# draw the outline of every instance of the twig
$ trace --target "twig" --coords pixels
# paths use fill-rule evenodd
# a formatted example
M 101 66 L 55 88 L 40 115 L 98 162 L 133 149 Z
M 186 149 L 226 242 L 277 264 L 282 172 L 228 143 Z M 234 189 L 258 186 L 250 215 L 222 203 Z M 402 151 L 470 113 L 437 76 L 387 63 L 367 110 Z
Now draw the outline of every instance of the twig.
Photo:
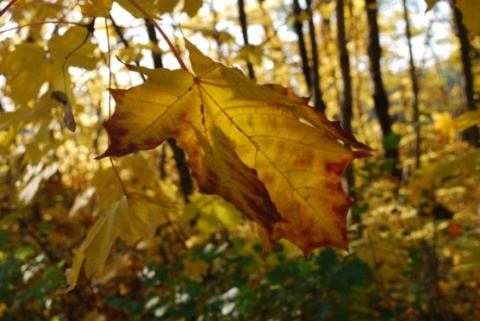
M 0 30 L 0 33 L 2 33 L 14 30 L 19 30 L 26 27 L 37 26 L 39 26 L 45 24 L 70 24 L 82 27 L 86 27 L 86 25 L 82 23 L 74 22 L 70 21 L 59 20 L 55 21 L 44 21 L 34 22 L 10 28 L 4 29 L 5 30 Z
M 14 4 L 16 4 L 14 3 L 18 0 L 13 0 L 11 1 L 7 4 L 5 8 L 0 11 L 0 17 L 3 16 L 4 13 Z

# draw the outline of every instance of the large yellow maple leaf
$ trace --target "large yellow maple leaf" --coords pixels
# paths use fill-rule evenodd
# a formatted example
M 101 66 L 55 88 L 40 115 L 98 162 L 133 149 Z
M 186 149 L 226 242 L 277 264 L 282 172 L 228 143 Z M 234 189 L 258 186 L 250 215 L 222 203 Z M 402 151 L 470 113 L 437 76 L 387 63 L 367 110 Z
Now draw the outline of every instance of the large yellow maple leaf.
M 244 76 L 239 70 L 226 67 L 203 55 L 194 45 L 186 42 L 194 74 L 184 70 L 150 69 L 129 65 L 130 69 L 142 73 L 148 77 L 145 83 L 127 90 L 110 90 L 117 104 L 114 115 L 104 125 L 110 137 L 110 144 L 106 152 L 99 157 L 120 156 L 140 150 L 148 150 L 156 147 L 169 137 L 175 138 L 179 146 L 186 151 L 190 169 L 202 192 L 209 194 L 217 194 L 233 204 L 250 219 L 258 223 L 265 250 L 281 238 L 286 238 L 302 249 L 305 255 L 319 246 L 334 246 L 347 249 L 346 230 L 346 218 L 351 202 L 341 186 L 341 172 L 354 158 L 367 155 L 369 148 L 341 129 L 338 123 L 328 121 L 323 114 L 308 106 L 302 99 L 281 92 L 277 87 L 258 85 Z M 347 150 L 342 143 L 352 146 L 356 151 Z
M 469 37 L 473 38 L 474 37 L 480 34 L 480 22 L 478 18 L 480 14 L 480 8 L 478 0 L 454 0 L 455 5 L 462 13 L 462 21 L 465 26 L 469 32 Z M 427 7 L 427 11 L 432 9 L 436 4 L 440 0 L 425 0 Z

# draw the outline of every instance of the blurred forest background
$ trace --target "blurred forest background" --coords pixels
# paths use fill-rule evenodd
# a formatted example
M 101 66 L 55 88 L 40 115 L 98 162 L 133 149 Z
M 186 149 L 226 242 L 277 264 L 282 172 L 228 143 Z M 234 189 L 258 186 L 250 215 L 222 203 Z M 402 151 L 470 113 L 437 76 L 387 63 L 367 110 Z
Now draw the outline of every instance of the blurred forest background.
M 357 161 L 344 172 L 344 186 L 354 202 L 349 218 L 349 252 L 328 248 L 315 250 L 306 260 L 288 241 L 262 258 L 260 237 L 236 209 L 218 196 L 199 194 L 188 172 L 183 151 L 171 139 L 152 151 L 136 153 L 113 161 L 93 159 L 106 149 L 107 136 L 102 124 L 115 109 L 106 88 L 128 88 L 144 81 L 139 75 L 128 71 L 123 63 L 179 69 L 178 63 L 152 24 L 127 1 L 64 1 L 15 0 L 0 3 L 0 320 L 368 320 L 480 320 L 480 206 L 479 135 L 480 113 L 476 107 L 480 100 L 480 5 L 472 1 L 458 1 L 388 0 L 185 0 L 135 1 L 154 17 L 177 47 L 182 49 L 184 36 L 212 59 L 237 68 L 259 83 L 276 83 L 293 89 L 299 96 L 311 96 L 311 103 L 375 150 L 371 156 Z M 102 270 L 90 279 L 82 273 L 74 290 L 61 295 L 74 255 L 97 218 L 124 195 L 118 176 L 131 194 L 150 198 L 142 205 L 149 227 L 143 239 L 131 245 L 119 240 L 114 245 Z M 62 123 L 64 112 L 61 98 L 51 99 L 52 91 L 64 89 L 71 101 L 77 129 L 73 134 Z

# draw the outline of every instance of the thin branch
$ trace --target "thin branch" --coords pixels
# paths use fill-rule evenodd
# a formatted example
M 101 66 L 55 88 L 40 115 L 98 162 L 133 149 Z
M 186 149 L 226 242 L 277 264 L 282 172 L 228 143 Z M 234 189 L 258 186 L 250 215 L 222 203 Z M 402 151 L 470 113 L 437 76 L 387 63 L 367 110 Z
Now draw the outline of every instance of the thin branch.
M 14 30 L 19 30 L 26 27 L 39 26 L 43 25 L 44 24 L 57 24 L 55 25 L 62 24 L 70 24 L 82 27 L 88 27 L 85 24 L 76 22 L 62 20 L 58 20 L 56 21 L 44 21 L 34 22 L 13 27 L 2 30 L 0 30 L 0 34 L 6 32 Z
M 111 14 L 109 14 L 109 18 L 115 32 L 119 38 L 121 43 L 126 47 L 124 48 L 129 48 L 129 44 L 127 40 L 125 38 L 121 29 L 120 30 L 120 26 L 116 23 Z
M 62 66 L 62 71 L 64 86 L 64 91 L 67 95 L 66 84 L 65 67 L 68 60 L 71 56 L 85 44 L 90 36 L 93 35 L 94 29 L 95 17 L 91 22 L 83 26 L 87 29 L 87 33 L 83 41 L 75 48 L 69 53 L 67 55 L 64 59 Z
M 18 0 L 13 0 L 11 1 L 7 4 L 5 8 L 0 11 L 0 17 L 2 17 L 5 12 L 14 4 L 16 4 L 14 3 Z

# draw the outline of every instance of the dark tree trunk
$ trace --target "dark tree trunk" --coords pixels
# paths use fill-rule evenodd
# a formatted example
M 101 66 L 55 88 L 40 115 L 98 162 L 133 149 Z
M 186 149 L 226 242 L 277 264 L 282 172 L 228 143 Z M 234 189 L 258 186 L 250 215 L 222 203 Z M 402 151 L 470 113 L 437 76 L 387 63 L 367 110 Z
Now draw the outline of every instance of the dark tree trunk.
M 381 48 L 379 38 L 379 29 L 377 19 L 377 5 L 376 0 L 366 0 L 366 8 L 368 24 L 368 52 L 370 63 L 370 70 L 373 88 L 373 94 L 374 106 L 381 129 L 383 141 L 388 137 L 393 134 L 392 127 L 392 122 L 388 110 L 389 104 L 386 92 L 385 91 L 382 79 L 380 62 L 381 58 Z M 384 155 L 394 163 L 391 173 L 395 176 L 400 178 L 401 172 L 397 167 L 399 157 L 398 146 L 386 146 Z
M 307 5 L 307 9 L 309 13 L 308 25 L 309 27 L 309 35 L 311 46 L 312 67 L 310 68 L 311 90 L 313 98 L 313 102 L 314 106 L 322 112 L 325 112 L 326 106 L 323 100 L 320 86 L 321 82 L 320 80 L 319 63 L 318 46 L 316 38 L 315 25 L 313 21 L 313 13 L 311 7 L 311 0 L 306 0 Z
M 249 47 L 248 32 L 247 22 L 246 15 L 244 5 L 244 0 L 238 0 L 239 15 L 239 19 L 241 26 L 242 34 L 245 48 Z M 255 79 L 255 73 L 253 67 L 253 66 L 247 57 L 247 63 L 248 75 L 250 79 Z
M 341 98 L 341 122 L 343 129 L 349 132 L 352 132 L 352 118 L 353 114 L 352 107 L 352 89 L 351 85 L 350 62 L 347 46 L 345 31 L 344 0 L 336 0 L 337 24 L 337 39 L 338 45 L 343 87 Z M 355 203 L 356 196 L 353 189 L 355 182 L 353 172 L 353 166 L 349 165 L 345 170 L 343 174 L 344 185 L 349 195 Z M 351 219 L 351 223 L 354 224 L 360 223 L 361 220 L 359 215 L 352 215 Z
M 294 21 L 294 28 L 296 35 L 297 33 L 300 55 L 302 62 L 302 69 L 308 89 L 309 88 L 310 91 L 312 87 L 311 82 L 311 74 L 308 56 L 307 50 L 304 37 L 303 26 L 303 22 L 298 20 L 302 10 L 300 6 L 298 0 L 293 0 L 293 12 L 295 20 Z
M 168 138 L 167 141 L 169 145 L 173 152 L 173 156 L 176 163 L 176 166 L 179 173 L 181 189 L 185 202 L 189 203 L 189 198 L 193 191 L 193 183 L 186 160 L 185 152 L 177 146 L 175 139 L 172 138 Z M 156 44 L 158 43 L 158 41 L 154 26 L 148 21 L 146 21 L 147 31 L 150 41 Z M 161 54 L 152 51 L 152 57 L 154 64 L 154 68 L 163 68 L 162 58 Z
M 419 92 L 418 79 L 416 75 L 416 69 L 413 56 L 413 51 L 411 37 L 410 21 L 409 21 L 407 5 L 407 0 L 403 0 L 404 16 L 405 21 L 406 25 L 406 33 L 407 41 L 409 52 L 409 66 L 410 64 L 409 72 L 412 85 L 412 123 L 414 127 L 415 137 L 415 148 L 414 152 L 415 166 L 417 169 L 420 168 L 420 158 L 421 152 L 420 148 L 421 138 L 420 133 L 419 110 L 418 98 Z
M 472 111 L 476 110 L 476 107 L 474 99 L 474 89 L 473 79 L 470 56 L 471 50 L 471 46 L 468 37 L 468 32 L 462 21 L 462 12 L 455 7 L 455 0 L 450 0 L 450 4 L 452 9 L 456 31 L 459 40 L 462 66 L 462 80 L 464 100 L 465 106 L 463 111 Z M 474 126 L 465 131 L 462 135 L 464 140 L 468 141 L 473 146 L 478 147 L 480 146 L 479 139 L 479 131 L 478 127 Z

